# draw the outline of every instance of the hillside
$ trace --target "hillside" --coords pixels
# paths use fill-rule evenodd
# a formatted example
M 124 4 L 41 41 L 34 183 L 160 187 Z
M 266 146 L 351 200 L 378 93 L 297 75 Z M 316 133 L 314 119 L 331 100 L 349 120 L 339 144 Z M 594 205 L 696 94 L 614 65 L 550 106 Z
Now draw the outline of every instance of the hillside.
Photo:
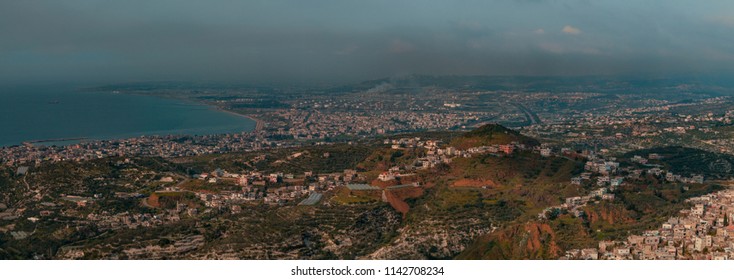
M 604 240 L 622 240 L 631 234 L 639 234 L 645 230 L 656 228 L 670 217 L 675 215 L 681 210 L 690 206 L 683 202 L 686 198 L 694 197 L 723 189 L 717 185 L 690 185 L 688 190 L 682 189 L 679 185 L 673 184 L 642 186 L 642 184 L 629 184 L 613 192 L 618 198 L 612 201 L 601 201 L 583 207 L 584 215 L 577 218 L 567 213 L 562 213 L 557 217 L 542 221 L 532 220 L 525 222 L 518 219 L 495 232 L 480 237 L 456 258 L 463 259 L 558 259 L 566 250 L 595 247 L 598 242 Z
M 416 143 L 395 149 L 382 141 L 357 144 L 325 145 L 241 153 L 230 153 L 170 159 L 154 158 L 108 158 L 85 162 L 64 162 L 34 166 L 26 176 L 14 175 L 14 170 L 0 167 L 0 184 L 7 187 L 1 202 L 6 205 L 0 225 L 0 258 L 30 258 L 38 255 L 42 258 L 61 259 L 83 258 L 91 259 L 375 259 L 550 259 L 562 257 L 566 250 L 593 247 L 601 240 L 623 239 L 628 235 L 659 226 L 664 220 L 686 207 L 684 200 L 722 189 L 716 185 L 679 183 L 652 176 L 627 180 L 613 192 L 614 200 L 593 199 L 580 209 L 585 213 L 577 217 L 565 210 L 538 220 L 538 214 L 546 208 L 564 203 L 566 198 L 587 195 L 597 184 L 572 185 L 570 180 L 584 171 L 585 160 L 558 156 L 542 156 L 531 149 L 518 149 L 512 153 L 488 152 L 441 158 L 436 151 L 452 144 L 460 148 L 518 142 L 532 147 L 539 142 L 499 125 L 490 124 L 460 135 L 441 134 L 447 139 L 435 148 Z M 669 147 L 628 153 L 625 157 L 657 153 L 663 157 L 653 162 L 680 174 L 705 172 L 706 176 L 725 176 L 730 157 L 681 147 Z M 266 173 L 258 178 L 264 184 L 242 187 L 232 178 L 219 178 L 215 183 L 192 178 L 191 173 L 210 172 L 216 168 L 239 174 Z M 263 198 L 305 185 L 314 186 L 323 197 L 314 205 L 299 205 L 311 192 L 295 193 L 285 201 L 265 202 Z M 259 197 L 245 201 L 226 202 L 223 198 L 247 191 Z M 364 190 L 348 188 L 344 179 L 345 169 L 352 173 L 349 183 L 372 184 Z M 271 172 L 292 172 L 294 177 L 264 183 Z M 377 175 L 397 166 L 395 179 L 380 181 Z M 435 165 L 429 168 L 415 163 L 433 158 Z M 220 195 L 220 204 L 212 204 L 214 195 Z M 424 134 L 421 141 L 436 139 Z M 628 167 L 638 164 L 622 160 Z M 396 186 L 415 182 L 420 185 Z M 318 175 L 305 175 L 309 170 Z
M 676 174 L 681 174 L 685 176 L 689 176 L 697 174 L 703 175 L 708 179 L 727 179 L 731 177 L 734 169 L 734 156 L 723 154 L 715 153 L 697 149 L 678 146 L 672 146 L 668 147 L 664 147 L 640 150 L 627 153 L 622 157 L 629 159 L 635 156 L 640 156 L 644 158 L 649 158 L 651 154 L 656 154 L 660 156 L 660 159 L 651 159 L 648 163 L 661 165 L 667 170 L 669 170 Z
M 509 144 L 515 142 L 531 146 L 536 146 L 540 144 L 537 140 L 523 135 L 516 131 L 507 128 L 498 124 L 485 124 L 485 125 L 465 133 L 461 136 L 453 139 L 449 145 L 462 149 L 465 149 L 478 146 L 499 145 Z
M 425 184 L 425 195 L 404 200 L 411 207 L 405 216 L 402 228 L 394 240 L 367 257 L 369 258 L 384 259 L 449 259 L 463 256 L 465 251 L 482 246 L 476 240 L 485 236 L 492 236 L 493 228 L 502 231 L 510 225 L 533 219 L 541 209 L 561 202 L 563 197 L 581 195 L 584 190 L 569 183 L 571 177 L 583 167 L 582 162 L 556 157 L 544 157 L 528 152 L 522 152 L 507 156 L 484 155 L 468 158 L 458 158 L 443 168 L 420 173 L 421 179 Z M 526 258 L 531 256 L 512 253 L 504 257 L 500 255 L 484 255 L 476 258 Z M 551 254 L 537 257 L 551 258 Z M 549 232 L 545 229 L 538 232 Z

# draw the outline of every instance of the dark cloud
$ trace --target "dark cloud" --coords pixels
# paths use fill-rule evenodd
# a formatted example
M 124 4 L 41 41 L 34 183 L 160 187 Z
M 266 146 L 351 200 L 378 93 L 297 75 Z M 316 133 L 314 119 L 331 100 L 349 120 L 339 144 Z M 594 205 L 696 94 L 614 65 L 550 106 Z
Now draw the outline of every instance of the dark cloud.
M 725 12 L 734 8 L 730 1 L 606 1 L 457 1 L 406 0 L 402 1 L 243 1 L 133 0 L 127 1 L 0 1 L 0 82 L 69 81 L 105 82 L 152 80 L 269 81 L 310 82 L 359 80 L 406 74 L 567 75 L 610 74 L 673 74 L 727 70 L 734 68 L 734 17 Z

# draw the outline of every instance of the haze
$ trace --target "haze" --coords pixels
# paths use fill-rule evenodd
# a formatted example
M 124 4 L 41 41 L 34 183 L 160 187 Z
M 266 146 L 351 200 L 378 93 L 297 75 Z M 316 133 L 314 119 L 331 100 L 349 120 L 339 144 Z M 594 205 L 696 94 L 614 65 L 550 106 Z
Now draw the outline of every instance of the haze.
M 430 0 L 376 1 L 240 1 L 138 0 L 116 1 L 8 1 L 0 2 L 0 83 L 73 81 L 78 82 L 115 82 L 165 80 L 243 82 L 247 81 L 340 82 L 409 74 L 506 75 L 660 75 L 710 73 L 732 70 L 734 59 L 734 1 L 669 1 L 436 1 Z

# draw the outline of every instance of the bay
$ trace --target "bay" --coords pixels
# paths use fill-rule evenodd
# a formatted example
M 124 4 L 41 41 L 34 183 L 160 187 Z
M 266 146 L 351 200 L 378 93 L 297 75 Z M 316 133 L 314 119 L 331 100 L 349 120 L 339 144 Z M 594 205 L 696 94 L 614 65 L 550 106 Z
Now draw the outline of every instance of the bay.
M 256 123 L 252 119 L 219 110 L 209 106 L 180 100 L 168 99 L 158 97 L 107 92 L 92 92 L 78 91 L 73 88 L 55 87 L 26 86 L 0 88 L 0 146 L 18 145 L 25 141 L 35 141 L 55 139 L 84 138 L 101 140 L 137 137 L 144 135 L 203 135 L 246 132 L 254 130 Z

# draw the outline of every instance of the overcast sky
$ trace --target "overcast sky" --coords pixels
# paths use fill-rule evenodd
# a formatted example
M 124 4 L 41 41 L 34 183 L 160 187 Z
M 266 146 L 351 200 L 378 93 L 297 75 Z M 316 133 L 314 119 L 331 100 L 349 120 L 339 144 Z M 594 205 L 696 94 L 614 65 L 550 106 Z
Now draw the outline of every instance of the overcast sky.
M 0 5 L 0 82 L 40 82 L 55 81 L 118 82 L 164 80 L 224 81 L 288 81 L 295 82 L 352 81 L 409 74 L 548 75 L 661 75 L 731 71 L 734 66 L 734 0 L 684 1 L 668 0 L 632 1 L 526 0 L 468 1 L 404 0 L 282 0 L 247 1 L 209 0 L 127 0 L 121 1 L 85 0 L 1 0 Z

